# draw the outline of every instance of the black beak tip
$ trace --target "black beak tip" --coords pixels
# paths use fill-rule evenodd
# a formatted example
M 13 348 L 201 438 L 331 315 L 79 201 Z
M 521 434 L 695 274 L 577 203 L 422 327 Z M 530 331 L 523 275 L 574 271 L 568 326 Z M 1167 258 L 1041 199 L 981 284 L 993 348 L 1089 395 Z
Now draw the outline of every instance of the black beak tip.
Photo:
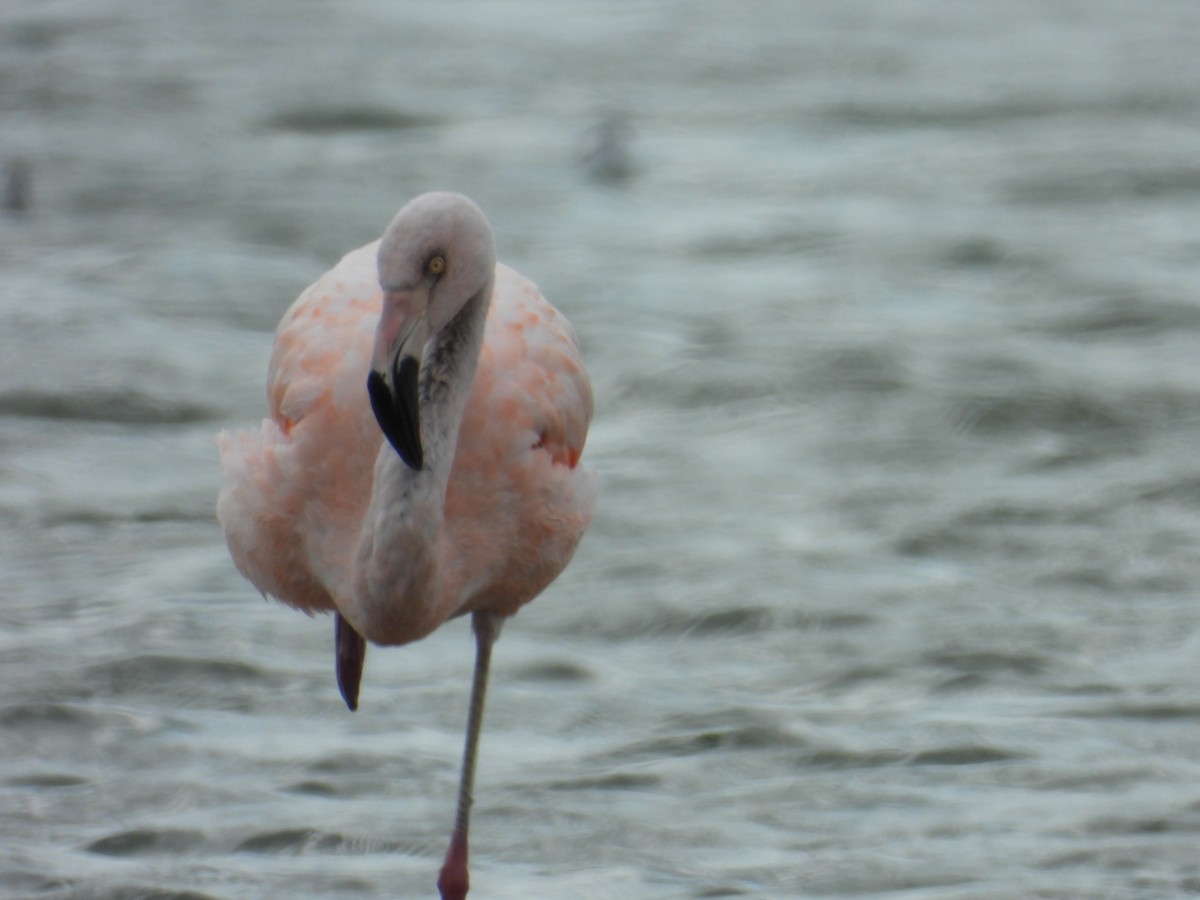
M 393 446 L 404 462 L 412 469 L 420 472 L 423 468 L 423 453 L 420 447 L 419 443 L 410 448 L 402 448 L 394 443 Z
M 405 358 L 398 365 L 395 374 L 396 392 L 390 390 L 383 377 L 374 370 L 368 376 L 367 386 L 372 409 L 382 432 L 401 458 L 410 468 L 419 471 L 423 468 L 423 451 L 420 438 L 418 393 L 417 380 L 418 366 L 415 359 Z

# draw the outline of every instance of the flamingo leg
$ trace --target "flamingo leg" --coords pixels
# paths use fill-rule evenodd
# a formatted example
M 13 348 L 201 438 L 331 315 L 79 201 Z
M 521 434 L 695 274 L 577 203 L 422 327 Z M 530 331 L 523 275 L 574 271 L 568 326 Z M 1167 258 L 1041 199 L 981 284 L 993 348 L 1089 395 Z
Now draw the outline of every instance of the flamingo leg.
M 503 618 L 491 613 L 477 612 L 472 615 L 472 625 L 476 640 L 476 658 L 459 789 L 457 810 L 451 840 L 437 881 L 442 900 L 464 900 L 469 888 L 468 861 L 468 832 L 478 746 L 482 722 L 492 647 L 500 631 Z
M 357 709 L 359 690 L 365 657 L 366 648 L 365 639 L 337 612 L 335 620 L 336 670 L 338 687 L 348 707 L 352 712 Z

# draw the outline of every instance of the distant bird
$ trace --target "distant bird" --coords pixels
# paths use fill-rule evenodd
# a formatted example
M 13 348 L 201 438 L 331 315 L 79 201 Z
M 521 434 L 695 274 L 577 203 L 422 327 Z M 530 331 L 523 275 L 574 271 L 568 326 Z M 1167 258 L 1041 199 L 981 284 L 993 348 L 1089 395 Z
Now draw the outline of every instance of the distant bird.
M 216 508 L 234 563 L 259 590 L 305 612 L 334 611 L 337 682 L 350 709 L 356 709 L 366 641 L 393 646 L 424 638 L 449 618 L 471 612 L 477 650 L 456 818 L 438 884 L 443 900 L 461 900 L 466 894 L 469 811 L 491 650 L 503 622 L 546 588 L 568 564 L 592 516 L 597 488 L 594 475 L 579 465 L 592 412 L 592 392 L 571 324 L 523 276 L 496 262 L 492 231 L 477 205 L 459 194 L 431 193 L 416 197 L 397 214 L 379 241 L 352 252 L 298 297 L 277 328 L 268 374 L 269 413 L 260 430 L 218 436 L 224 482 Z
M 580 156 L 583 168 L 589 178 L 596 182 L 614 185 L 628 181 L 636 173 L 630 146 L 634 130 L 623 117 L 605 117 L 587 130 L 583 136 L 584 146 Z
M 0 207 L 11 213 L 21 215 L 29 212 L 32 206 L 32 166 L 26 158 L 16 158 L 9 162 L 5 170 L 3 197 Z

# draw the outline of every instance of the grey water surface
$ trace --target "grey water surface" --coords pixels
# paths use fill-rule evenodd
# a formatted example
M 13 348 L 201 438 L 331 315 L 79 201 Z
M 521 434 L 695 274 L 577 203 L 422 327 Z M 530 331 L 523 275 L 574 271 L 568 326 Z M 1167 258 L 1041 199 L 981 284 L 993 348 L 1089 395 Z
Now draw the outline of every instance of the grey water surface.
M 292 299 L 345 251 L 372 240 L 409 196 L 434 187 L 470 193 L 492 218 L 502 258 L 535 280 L 578 326 L 596 390 L 597 414 L 584 459 L 603 479 L 599 513 L 570 570 L 507 628 L 498 647 L 477 788 L 473 898 L 902 897 L 906 898 L 1171 897 L 1200 892 L 1200 4 L 1190 0 L 602 2 L 343 0 L 5 0 L 0 6 L 0 685 L 0 896 L 7 898 L 369 898 L 430 896 L 450 825 L 472 653 L 468 623 L 456 620 L 419 645 L 369 653 L 360 712 L 346 712 L 332 678 L 332 624 L 263 601 L 231 566 L 212 512 L 218 483 L 214 433 L 258 422 L 273 325 Z

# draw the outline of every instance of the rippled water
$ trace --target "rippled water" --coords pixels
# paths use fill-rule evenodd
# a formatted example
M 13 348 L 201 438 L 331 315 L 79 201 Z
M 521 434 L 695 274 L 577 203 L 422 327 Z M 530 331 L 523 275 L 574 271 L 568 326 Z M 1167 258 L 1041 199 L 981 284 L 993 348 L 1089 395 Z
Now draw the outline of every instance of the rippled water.
M 450 823 L 472 649 L 461 620 L 416 646 L 369 654 L 360 713 L 347 714 L 333 685 L 331 625 L 261 601 L 232 568 L 214 520 L 216 430 L 259 419 L 271 328 L 293 297 L 344 251 L 373 239 L 407 197 L 434 186 L 464 190 L 490 213 L 504 259 L 537 281 L 579 327 L 598 394 L 587 458 L 603 477 L 600 512 L 571 569 L 506 629 L 498 650 L 477 794 L 473 896 L 609 898 L 842 896 L 969 897 L 1175 896 L 1200 891 L 1200 172 L 1200 7 L 1189 0 L 1118 2 L 779 0 L 734 4 L 461 0 L 453 3 L 10 0 L 0 7 L 0 163 L 7 177 L 0 252 L 0 896 L 25 898 L 429 897 Z

